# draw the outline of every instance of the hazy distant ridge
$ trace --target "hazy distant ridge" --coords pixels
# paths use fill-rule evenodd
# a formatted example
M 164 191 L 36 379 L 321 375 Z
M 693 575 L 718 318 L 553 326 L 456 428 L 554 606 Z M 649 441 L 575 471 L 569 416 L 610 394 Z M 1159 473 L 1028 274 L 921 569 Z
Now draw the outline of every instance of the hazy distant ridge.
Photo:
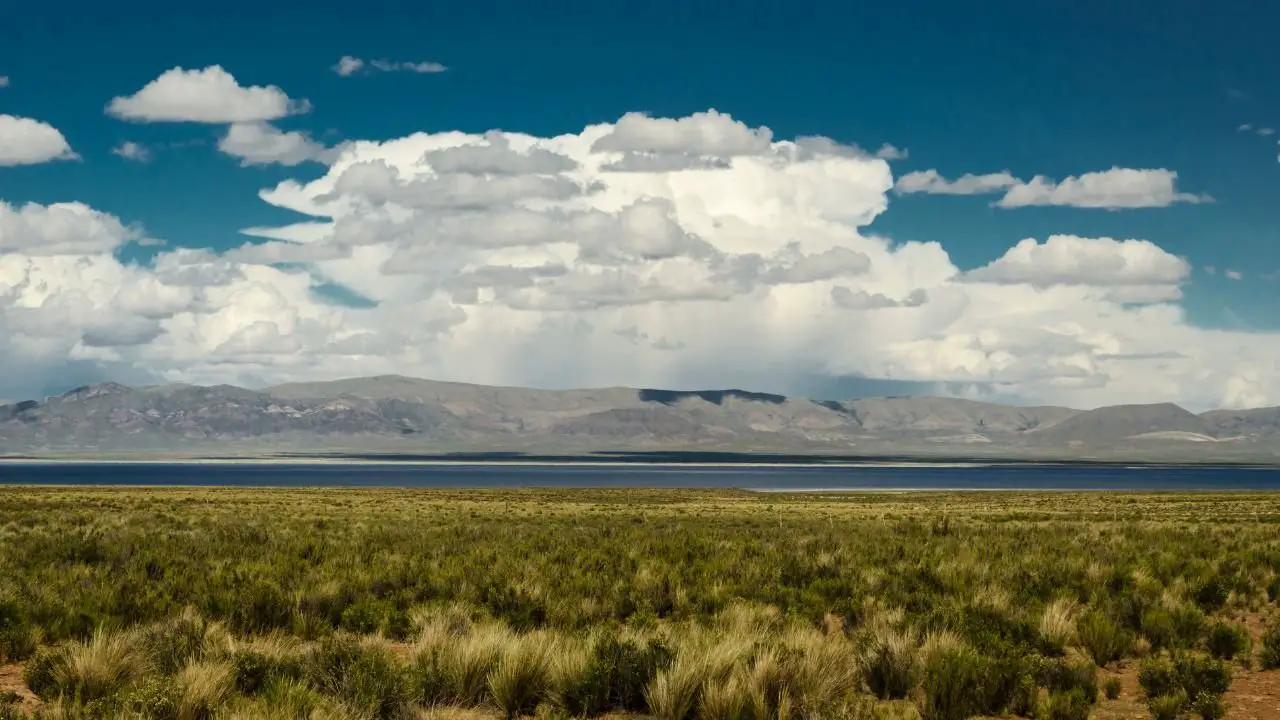
M 542 390 L 437 382 L 391 375 L 317 383 L 290 384 L 256 390 L 230 386 L 175 385 L 139 388 L 110 383 L 89 386 L 40 401 L 24 401 L 0 406 L 0 453 L 108 452 L 240 452 L 338 450 L 369 450 L 411 452 L 480 449 L 538 452 L 687 449 L 885 454 L 1060 455 L 1064 453 L 1176 454 L 1192 452 L 1267 454 L 1280 434 L 1280 408 L 1194 414 L 1172 404 L 1122 405 L 1084 411 L 1059 407 L 1020 407 L 938 397 L 877 398 L 826 402 L 741 390 L 682 391 L 621 388 Z

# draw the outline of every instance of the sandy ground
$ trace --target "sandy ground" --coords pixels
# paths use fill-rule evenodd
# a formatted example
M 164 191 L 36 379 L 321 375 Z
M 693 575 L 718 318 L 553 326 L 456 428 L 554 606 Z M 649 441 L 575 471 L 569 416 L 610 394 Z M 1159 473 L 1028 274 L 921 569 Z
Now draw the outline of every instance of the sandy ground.
M 22 665 L 17 664 L 0 665 L 0 695 L 9 692 L 16 692 L 21 698 L 19 703 L 23 710 L 29 712 L 37 708 L 41 704 L 37 697 L 28 690 L 23 680 Z

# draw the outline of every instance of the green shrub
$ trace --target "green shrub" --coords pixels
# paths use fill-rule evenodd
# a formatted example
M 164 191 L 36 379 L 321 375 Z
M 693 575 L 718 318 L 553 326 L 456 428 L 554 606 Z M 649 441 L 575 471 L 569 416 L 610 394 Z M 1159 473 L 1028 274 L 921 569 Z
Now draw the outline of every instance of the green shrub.
M 241 632 L 250 633 L 263 633 L 288 627 L 294 613 L 294 604 L 292 598 L 274 581 L 259 579 L 238 590 L 235 602 L 230 609 L 227 618 L 232 627 Z
M 1180 690 L 1173 693 L 1150 698 L 1147 703 L 1148 708 L 1154 720 L 1179 720 L 1187 709 L 1188 705 L 1187 695 L 1184 691 Z
M 1260 658 L 1260 664 L 1264 670 L 1270 670 L 1280 668 L 1280 621 L 1271 623 L 1262 637 L 1262 648 Z
M 1207 612 L 1211 613 L 1221 609 L 1225 605 L 1230 593 L 1230 587 L 1219 575 L 1215 575 L 1204 583 L 1196 590 L 1195 599 L 1200 608 Z
M 389 650 L 380 646 L 363 644 L 359 638 L 343 633 L 338 633 L 320 642 L 304 661 L 304 677 L 323 692 L 337 697 L 345 704 L 360 712 L 379 720 L 388 720 L 401 717 L 407 712 L 411 699 L 408 678 Z
M 1230 667 L 1223 661 L 1199 655 L 1185 655 L 1175 659 L 1175 664 L 1182 689 L 1186 691 L 1188 698 L 1197 698 L 1203 693 L 1218 695 L 1225 694 L 1229 688 L 1232 674 Z
M 597 649 L 601 640 L 597 637 L 594 642 L 584 646 L 563 648 L 553 669 L 552 698 L 557 708 L 574 717 L 592 717 L 602 714 L 613 707 L 614 697 L 613 686 L 614 668 L 601 661 Z
M 1247 655 L 1251 647 L 1251 639 L 1246 628 L 1237 624 L 1220 621 L 1215 623 L 1210 627 L 1206 640 L 1207 649 L 1214 657 L 1226 660 L 1231 660 L 1241 655 Z
M 674 656 L 670 648 L 660 640 L 655 638 L 644 640 L 619 636 L 612 633 L 606 633 L 594 644 L 594 665 L 608 675 L 609 695 L 608 705 L 620 709 L 639 712 L 647 709 L 645 690 L 659 672 L 671 666 Z
M 301 678 L 302 672 L 300 658 L 289 654 L 269 651 L 263 648 L 250 645 L 235 649 L 230 656 L 234 672 L 234 680 L 237 691 L 246 695 L 257 695 L 270 683 L 277 680 L 295 680 Z
M 34 653 L 38 644 L 39 634 L 36 627 L 31 624 L 25 606 L 15 599 L 0 595 L 0 662 L 16 662 L 24 660 Z
M 1119 696 L 1122 688 L 1121 681 L 1117 678 L 1114 677 L 1107 680 L 1103 686 L 1104 695 L 1109 700 L 1116 700 Z
M 149 677 L 132 688 L 118 700 L 118 705 L 123 712 L 151 720 L 178 720 L 179 714 L 180 693 L 172 679 L 164 677 Z
M 267 717 L 292 720 L 300 718 L 322 718 L 327 716 L 319 711 L 326 706 L 325 698 L 313 687 L 300 680 L 275 678 L 269 681 L 264 687 L 260 696 L 262 704 L 273 712 Z M 257 714 L 246 714 L 245 719 L 257 717 Z
M 175 618 L 152 625 L 143 630 L 139 639 L 141 651 L 148 657 L 153 668 L 163 674 L 172 675 L 188 664 L 202 659 L 208 646 L 220 633 L 221 629 L 215 624 L 209 623 L 194 609 L 188 608 Z
M 1082 658 L 1078 659 L 1058 658 L 1046 662 L 1042 670 L 1042 680 L 1045 687 L 1051 692 L 1068 693 L 1074 690 L 1079 690 L 1090 704 L 1095 703 L 1098 695 L 1097 668 L 1090 662 Z
M 918 681 L 920 672 L 920 651 L 914 633 L 884 629 L 876 633 L 864 654 L 862 665 L 866 683 L 873 694 L 882 699 L 889 700 L 906 698 Z
M 1180 698 L 1183 710 L 1193 701 L 1207 712 L 1212 712 L 1215 706 L 1212 698 L 1220 698 L 1230 688 L 1231 670 L 1224 661 L 1200 655 L 1181 655 L 1170 659 L 1152 659 L 1143 663 L 1139 673 L 1139 681 L 1155 715 L 1155 703 L 1161 703 L 1160 707 L 1167 711 L 1172 707 L 1175 699 Z
M 1157 607 L 1148 609 L 1141 614 L 1141 630 L 1154 649 L 1158 650 L 1174 647 L 1177 641 L 1177 631 L 1174 619 L 1171 613 L 1166 609 Z
M 1100 611 L 1092 610 L 1081 616 L 1077 621 L 1076 634 L 1081 646 L 1087 651 L 1099 667 L 1120 658 L 1131 643 L 1131 637 Z
M 1083 690 L 1078 688 L 1067 691 L 1051 692 L 1048 696 L 1043 708 L 1041 717 L 1045 720 L 1088 720 L 1092 708 L 1091 703 Z
M 1147 698 L 1157 698 L 1171 695 L 1181 688 L 1181 680 L 1174 664 L 1171 660 L 1164 658 L 1152 658 L 1143 662 L 1139 671 L 1139 683 Z
M 1176 646 L 1182 648 L 1189 648 L 1197 646 L 1208 629 L 1208 619 L 1200 608 L 1193 604 L 1183 603 L 1174 608 L 1171 614 L 1174 630 L 1174 641 Z
M 929 654 L 924 663 L 922 685 L 923 692 L 922 717 L 926 720 L 965 720 L 972 716 L 984 714 L 988 702 L 984 694 L 984 683 L 987 679 L 987 665 L 974 649 L 965 644 L 951 647 L 943 647 Z
M 1226 706 L 1221 695 L 1203 692 L 1191 702 L 1191 711 L 1197 714 L 1204 720 L 1221 720 L 1226 713 Z
M 39 649 L 24 667 L 23 676 L 26 686 L 37 696 L 47 701 L 56 698 L 60 692 L 58 677 L 59 668 L 65 664 L 65 648 L 59 647 L 47 647 Z

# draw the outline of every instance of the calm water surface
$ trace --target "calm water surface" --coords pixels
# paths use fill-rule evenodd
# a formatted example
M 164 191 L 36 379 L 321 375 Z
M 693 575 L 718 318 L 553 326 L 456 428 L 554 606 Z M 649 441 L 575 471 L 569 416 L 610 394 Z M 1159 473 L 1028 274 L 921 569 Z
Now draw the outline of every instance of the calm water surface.
M 61 463 L 31 464 L 0 463 L 0 484 L 304 487 L 413 487 L 430 488 L 607 487 L 738 488 L 758 490 L 1216 490 L 1280 490 L 1280 468 L 1211 467 L 1017 466 L 959 467 L 705 466 L 638 465 L 386 464 L 198 464 Z

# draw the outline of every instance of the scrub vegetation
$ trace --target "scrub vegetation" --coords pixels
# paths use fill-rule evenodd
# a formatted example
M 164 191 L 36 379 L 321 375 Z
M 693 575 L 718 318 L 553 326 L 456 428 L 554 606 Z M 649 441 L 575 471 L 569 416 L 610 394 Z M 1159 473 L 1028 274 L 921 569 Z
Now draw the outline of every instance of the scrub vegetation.
M 1002 716 L 1071 720 L 1089 718 L 1264 718 L 1251 707 L 1280 707 L 1280 613 L 1280 496 L 1239 494 L 1031 493 L 795 494 L 647 490 L 516 491 L 44 488 L 0 489 L 0 718 L 437 718 L 441 720 L 647 716 L 663 720 L 942 720 Z

